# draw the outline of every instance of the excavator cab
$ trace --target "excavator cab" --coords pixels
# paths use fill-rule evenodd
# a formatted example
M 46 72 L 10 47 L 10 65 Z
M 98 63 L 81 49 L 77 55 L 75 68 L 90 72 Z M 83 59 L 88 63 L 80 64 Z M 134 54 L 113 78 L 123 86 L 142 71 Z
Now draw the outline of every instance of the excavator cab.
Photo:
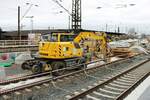
M 40 43 L 39 44 L 39 52 L 40 58 L 44 58 L 61 59 L 71 58 L 78 57 L 82 57 L 82 50 L 79 45 L 78 43 L 74 43 L 73 41 L 76 36 L 77 35 L 75 35 L 71 33 L 53 33 L 51 34 L 43 35 Z

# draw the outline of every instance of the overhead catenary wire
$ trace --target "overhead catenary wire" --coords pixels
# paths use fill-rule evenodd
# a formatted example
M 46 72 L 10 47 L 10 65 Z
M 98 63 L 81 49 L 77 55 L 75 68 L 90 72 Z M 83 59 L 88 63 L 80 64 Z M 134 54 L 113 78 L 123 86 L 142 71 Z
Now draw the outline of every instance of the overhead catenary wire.
M 56 0 L 51 0 L 54 2 L 59 6 L 65 10 L 70 16 L 72 16 L 72 12 L 71 14 L 70 11 L 67 9 L 61 4 Z
M 30 5 L 23 15 L 20 20 L 20 21 L 24 20 L 22 19 L 25 18 L 25 17 L 31 9 L 33 5 L 34 6 L 38 7 L 38 5 L 31 4 L 30 3 L 26 3 L 28 6 L 30 4 Z
M 29 6 L 31 7 L 29 7 L 21 18 L 21 21 L 23 19 L 30 10 L 32 7 L 32 5 Z

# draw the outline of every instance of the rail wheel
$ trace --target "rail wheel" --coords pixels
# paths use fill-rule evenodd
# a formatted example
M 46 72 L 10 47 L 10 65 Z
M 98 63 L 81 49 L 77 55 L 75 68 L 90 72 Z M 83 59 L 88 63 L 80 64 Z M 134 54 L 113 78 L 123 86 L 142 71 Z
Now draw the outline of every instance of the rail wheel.
M 31 70 L 34 74 L 41 73 L 41 69 L 40 66 L 36 65 L 33 65 L 31 69 Z
M 24 62 L 21 67 L 24 71 L 25 70 L 29 68 L 29 64 L 25 62 Z
M 59 70 L 65 68 L 66 66 L 66 64 L 64 62 L 60 61 L 55 61 L 57 62 L 52 62 L 51 64 L 53 72 L 51 73 L 56 76 L 63 75 L 65 73 L 65 69 L 63 70 Z

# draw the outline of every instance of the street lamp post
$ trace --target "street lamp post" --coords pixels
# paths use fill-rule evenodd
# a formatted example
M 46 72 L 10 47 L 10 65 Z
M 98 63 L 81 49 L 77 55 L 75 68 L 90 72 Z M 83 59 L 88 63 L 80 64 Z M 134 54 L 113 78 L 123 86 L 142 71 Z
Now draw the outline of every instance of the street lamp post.
M 18 36 L 20 39 L 21 41 L 21 37 L 20 24 L 20 6 L 18 6 Z
M 26 25 L 21 24 L 20 27 L 20 41 L 22 38 L 21 32 L 25 26 Z
M 70 24 L 71 20 L 71 16 L 69 14 L 68 18 L 69 16 L 68 28 L 70 31 L 70 27 L 71 23 Z
M 35 4 L 32 4 L 32 3 L 26 3 L 26 5 L 30 5 L 29 8 L 25 12 L 22 17 L 20 16 L 20 6 L 18 6 L 18 36 L 20 39 L 21 40 L 21 22 L 23 19 L 27 14 L 31 10 L 32 6 L 35 6 L 38 7 L 38 5 Z M 33 19 L 31 19 L 31 34 L 33 30 Z M 33 18 L 33 16 L 32 17 Z M 21 18 L 20 18 L 21 17 Z
M 30 34 L 31 33 L 32 35 L 33 31 L 33 20 L 34 16 L 28 16 L 25 18 L 30 18 L 31 26 Z

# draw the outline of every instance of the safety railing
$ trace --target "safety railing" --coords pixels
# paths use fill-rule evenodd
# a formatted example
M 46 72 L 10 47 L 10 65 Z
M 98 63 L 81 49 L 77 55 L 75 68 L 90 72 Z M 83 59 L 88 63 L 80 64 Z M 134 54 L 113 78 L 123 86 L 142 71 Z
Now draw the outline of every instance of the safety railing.
M 16 47 L 21 46 L 37 46 L 38 45 L 37 41 L 33 40 L 0 40 L 0 47 L 14 47 L 18 46 Z

